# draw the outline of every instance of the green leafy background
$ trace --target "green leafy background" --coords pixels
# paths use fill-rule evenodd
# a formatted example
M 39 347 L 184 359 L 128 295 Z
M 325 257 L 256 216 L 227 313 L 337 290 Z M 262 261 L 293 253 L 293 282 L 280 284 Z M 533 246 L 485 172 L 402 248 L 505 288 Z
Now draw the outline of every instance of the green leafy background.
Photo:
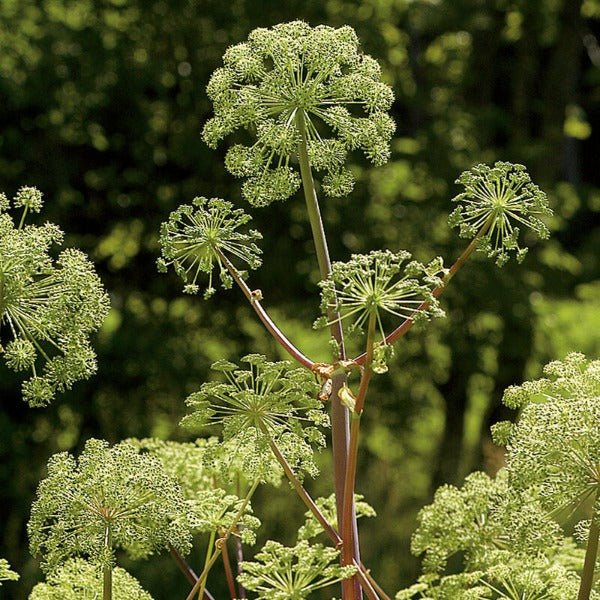
M 359 180 L 351 199 L 325 201 L 323 211 L 334 261 L 376 248 L 407 249 L 423 262 L 441 253 L 450 264 L 464 245 L 446 224 L 456 176 L 475 163 L 508 160 L 526 164 L 535 182 L 549 193 L 554 211 L 551 241 L 534 245 L 522 266 L 510 263 L 500 271 L 479 256 L 465 266 L 441 300 L 449 318 L 402 338 L 388 376 L 375 380 L 367 407 L 357 489 L 380 515 L 362 522 L 363 559 L 390 594 L 412 582 L 418 566 L 408 549 L 416 513 L 441 482 L 459 483 L 474 467 L 495 471 L 503 457 L 489 442 L 488 425 L 508 416 L 499 405 L 503 388 L 540 374 L 541 364 L 575 350 L 597 358 L 600 344 L 600 166 L 598 159 L 600 116 L 600 2 L 596 0 L 260 0 L 2 0 L 0 7 L 0 188 L 10 196 L 23 184 L 43 189 L 48 203 L 40 219 L 56 221 L 67 233 L 67 244 L 79 246 L 92 257 L 111 296 L 113 309 L 97 338 L 100 374 L 59 397 L 48 409 L 31 410 L 20 400 L 18 379 L 3 368 L 0 373 L 0 552 L 23 577 L 0 588 L 0 597 L 24 599 L 42 574 L 27 550 L 25 526 L 38 481 L 44 477 L 47 457 L 60 450 L 78 452 L 92 435 L 114 442 L 129 436 L 187 439 L 177 424 L 185 412 L 183 399 L 205 380 L 211 362 L 222 357 L 235 361 L 248 352 L 264 352 L 273 360 L 283 357 L 236 290 L 217 293 L 209 302 L 182 296 L 176 276 L 156 273 L 159 225 L 174 208 L 198 195 L 219 196 L 241 205 L 240 184 L 223 170 L 224 146 L 213 152 L 202 143 L 199 133 L 211 110 L 203 89 L 228 45 L 244 40 L 253 28 L 295 19 L 355 28 L 366 52 L 377 58 L 397 98 L 392 110 L 398 125 L 391 162 L 377 170 L 357 156 L 352 168 Z M 318 274 L 301 197 L 253 212 L 254 226 L 263 232 L 264 265 L 251 279 L 285 332 L 311 357 L 327 359 L 325 335 L 309 328 L 318 313 Z M 263 490 L 253 503 L 265 526 L 259 534 L 294 543 L 293 514 L 301 525 L 303 509 L 287 487 Z M 182 597 L 189 588 L 167 556 L 128 566 L 156 599 Z M 323 478 L 306 484 L 317 495 L 329 495 L 328 454 L 322 454 Z M 208 587 L 219 597 L 219 582 Z

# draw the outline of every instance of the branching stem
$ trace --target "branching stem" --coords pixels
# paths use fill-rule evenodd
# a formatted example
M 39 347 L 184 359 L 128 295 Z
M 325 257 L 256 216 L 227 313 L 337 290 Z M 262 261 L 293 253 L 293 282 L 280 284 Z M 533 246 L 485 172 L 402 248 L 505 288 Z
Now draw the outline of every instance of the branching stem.
M 308 154 L 306 120 L 303 110 L 297 110 L 295 117 L 297 127 L 301 137 L 298 154 L 301 175 L 306 205 L 317 256 L 321 279 L 325 281 L 331 272 L 331 264 L 327 242 L 320 211 Z M 338 526 L 340 530 L 344 501 L 344 481 L 349 449 L 349 422 L 347 409 L 340 403 L 337 392 L 347 380 L 343 375 L 334 377 L 332 383 L 332 445 L 336 502 L 338 514 Z M 332 308 L 328 315 L 331 334 L 337 343 L 340 355 L 334 360 L 345 360 L 344 342 L 340 316 Z M 360 600 L 362 596 L 359 586 L 354 578 L 342 583 L 343 600 Z M 353 550 L 354 559 L 360 563 L 357 530 L 353 498 L 351 498 L 353 527 L 355 544 Z
M 335 529 L 327 520 L 312 498 L 302 485 L 270 435 L 266 426 L 262 425 L 261 429 L 268 437 L 271 449 L 282 467 L 288 479 L 304 503 L 321 525 L 328 536 L 334 544 L 336 548 L 343 548 L 343 543 L 341 538 Z M 351 559 L 350 563 L 357 567 L 357 573 L 355 577 L 368 596 L 369 600 L 380 600 L 371 582 L 373 581 L 364 565 L 355 559 Z M 383 597 L 388 600 L 387 596 Z
M 494 220 L 490 217 L 460 256 L 451 267 L 440 285 L 436 286 L 432 291 L 432 295 L 436 298 L 440 296 L 446 288 L 448 284 L 453 277 L 471 255 L 477 247 L 478 241 L 488 230 Z M 414 319 L 409 317 L 385 338 L 385 344 L 392 344 L 405 334 L 410 329 L 414 323 Z M 356 364 L 365 365 L 366 353 L 364 353 L 353 359 Z M 429 301 L 425 301 L 416 308 L 415 313 L 428 309 L 430 305 Z M 380 341 L 380 346 L 384 343 Z
M 298 350 L 293 344 L 281 331 L 276 325 L 262 305 L 260 300 L 243 279 L 239 272 L 222 252 L 219 248 L 215 248 L 216 252 L 232 277 L 241 289 L 262 322 L 266 328 L 280 345 L 298 362 L 310 370 L 314 367 L 315 363 Z
M 185 600 L 192 600 L 206 579 L 210 570 L 216 561 L 220 554 L 220 548 L 222 543 L 228 539 L 237 526 L 239 521 L 243 515 L 250 500 L 253 494 L 259 485 L 260 481 L 257 479 L 253 484 L 241 505 L 230 526 L 216 542 L 216 547 L 206 564 L 204 569 Z
M 352 504 L 350 500 L 354 498 L 360 425 L 364 403 L 372 372 L 371 367 L 374 353 L 376 318 L 376 313 L 369 315 L 366 346 L 366 356 L 358 394 L 352 415 L 351 424 L 349 452 L 345 477 L 345 482 L 342 525 L 342 538 L 344 542 L 343 560 L 344 564 L 351 564 L 352 560 L 351 550 L 354 546 L 352 524 Z

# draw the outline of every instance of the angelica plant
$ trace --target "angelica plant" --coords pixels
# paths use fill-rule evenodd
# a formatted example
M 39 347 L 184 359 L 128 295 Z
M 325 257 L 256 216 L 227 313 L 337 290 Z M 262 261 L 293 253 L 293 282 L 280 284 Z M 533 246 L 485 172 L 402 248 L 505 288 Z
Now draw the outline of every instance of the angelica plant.
M 355 492 L 361 425 L 372 375 L 386 373 L 394 346 L 414 325 L 444 314 L 438 299 L 467 259 L 478 249 L 502 265 L 513 251 L 521 261 L 527 249 L 519 235 L 523 226 L 546 238 L 548 232 L 540 217 L 550 214 L 546 197 L 530 180 L 523 166 L 502 162 L 490 167 L 479 164 L 458 179 L 463 188 L 449 222 L 471 241 L 448 269 L 440 256 L 425 263 L 414 261 L 407 250 L 377 250 L 331 264 L 317 191 L 331 197 L 348 196 L 355 182 L 347 160 L 355 150 L 376 166 L 388 161 L 395 124 L 388 113 L 394 98 L 375 60 L 362 53 L 353 28 L 312 27 L 297 21 L 253 30 L 246 41 L 229 48 L 206 88 L 215 114 L 204 126 L 203 138 L 212 149 L 227 136 L 237 136 L 225 156 L 226 169 L 244 181 L 240 195 L 254 208 L 289 199 L 302 187 L 321 279 L 321 324 L 330 329 L 330 361 L 314 362 L 287 337 L 265 309 L 263 291 L 251 288 L 246 268 L 255 269 L 261 265 L 260 233 L 249 227 L 251 217 L 228 200 L 200 196 L 173 211 L 161 228 L 159 270 L 173 269 L 183 281 L 185 294 L 216 295 L 215 269 L 224 289 L 237 285 L 265 327 L 292 360 L 274 361 L 253 353 L 236 362 L 221 360 L 212 365 L 218 375 L 188 396 L 182 426 L 197 432 L 219 428 L 221 437 L 184 445 L 153 440 L 129 440 L 113 446 L 91 439 L 78 459 L 64 452 L 50 459 L 48 477 L 40 484 L 28 528 L 32 552 L 40 556 L 49 581 L 38 586 L 34 599 L 79 593 L 83 586 L 108 600 L 128 591 L 130 598 L 145 597 L 125 576 L 117 585 L 116 550 L 140 559 L 168 547 L 193 585 L 186 600 L 209 596 L 205 584 L 215 562 L 222 557 L 231 598 L 245 598 L 248 589 L 259 599 L 302 599 L 322 587 L 341 583 L 342 600 L 389 599 L 361 559 L 357 518 L 375 513 Z M 460 490 L 446 485 L 421 515 L 412 550 L 425 556 L 422 580 L 396 597 L 471 600 L 475 598 L 545 598 L 548 578 L 569 582 L 574 569 L 555 562 L 563 543 L 557 527 L 545 514 L 534 489 L 513 491 L 505 474 L 494 480 L 474 473 Z M 62 236 L 55 226 L 22 226 L 28 211 L 39 211 L 41 197 L 25 190 L 12 203 L 25 209 L 17 227 L 7 213 L 9 202 L 0 196 L 0 323 L 12 337 L 4 354 L 10 367 L 34 371 L 23 392 L 30 403 L 46 404 L 52 395 L 93 370 L 88 339 L 107 310 L 106 298 L 83 256 L 65 250 L 54 263 L 47 252 Z M 284 475 L 310 513 L 294 548 L 269 539 L 252 559 L 244 559 L 241 542 L 253 543 L 258 522 L 250 503 L 259 484 L 277 485 Z M 326 446 L 325 432 L 331 423 L 334 495 L 315 501 L 303 483 L 318 475 L 314 452 Z M 191 533 L 208 533 L 209 541 L 200 575 L 196 575 L 180 554 L 189 550 Z M 447 561 L 463 553 L 464 573 L 446 573 Z M 346 334 L 356 332 L 361 355 L 347 355 Z M 236 540 L 237 590 L 227 548 L 229 538 Z M 502 565 L 524 565 L 523 577 L 506 575 Z M 323 532 L 331 547 L 307 542 Z
M 12 209 L 23 209 L 18 223 L 10 216 L 11 203 L 4 194 L 0 194 L 0 354 L 9 369 L 31 373 L 22 386 L 23 399 L 33 406 L 45 406 L 54 398 L 55 394 L 71 388 L 76 381 L 87 378 L 97 370 L 96 358 L 88 337 L 100 327 L 109 309 L 108 297 L 92 265 L 83 253 L 75 249 L 64 249 L 55 260 L 51 253 L 54 246 L 61 246 L 64 234 L 57 226 L 49 223 L 39 226 L 25 224 L 29 213 L 39 213 L 43 205 L 42 193 L 35 188 L 23 186 L 12 199 Z
M 70 558 L 84 556 L 103 569 L 103 600 L 112 598 L 112 572 L 115 565 L 115 550 L 120 547 L 132 558 L 144 558 L 171 545 L 183 552 L 188 551 L 190 546 L 190 529 L 186 516 L 184 498 L 176 481 L 167 475 L 160 461 L 149 454 L 140 454 L 134 445 L 124 442 L 111 447 L 107 442 L 91 439 L 78 459 L 65 452 L 54 455 L 48 463 L 48 477 L 40 483 L 28 526 L 31 553 L 42 556 L 42 569 L 51 572 Z
M 194 428 L 221 425 L 224 450 L 213 444 L 210 451 L 221 465 L 230 461 L 246 480 L 253 474 L 262 482 L 283 472 L 313 516 L 302 531 L 303 538 L 322 530 L 340 553 L 341 564 L 350 576 L 342 580 L 343 600 L 387 597 L 361 562 L 356 519 L 363 509 L 354 501 L 360 425 L 372 373 L 385 373 L 393 345 L 417 323 L 443 314 L 438 298 L 463 264 L 479 248 L 501 265 L 513 249 L 522 260 L 526 248 L 518 239 L 520 226 L 526 225 L 545 238 L 547 231 L 539 218 L 550 213 L 545 195 L 531 182 L 523 166 L 506 163 L 474 167 L 458 179 L 466 190 L 454 199 L 460 204 L 450 217 L 450 225 L 460 225 L 461 236 L 473 239 L 448 270 L 439 256 L 426 264 L 412 261 L 409 251 L 375 251 L 331 264 L 316 190 L 328 196 L 345 196 L 352 191 L 353 177 L 346 163 L 350 152 L 358 149 L 376 165 L 385 163 L 390 154 L 389 143 L 395 126 L 388 114 L 394 95 L 382 80 L 378 63 L 360 52 L 357 38 L 352 28 L 313 27 L 298 21 L 252 31 L 246 41 L 229 48 L 207 86 L 207 93 L 214 105 L 214 115 L 204 126 L 203 138 L 211 148 L 237 131 L 238 139 L 226 152 L 225 167 L 235 176 L 245 178 L 241 194 L 252 206 L 261 207 L 289 198 L 302 186 L 321 277 L 321 325 L 328 326 L 333 341 L 331 363 L 313 362 L 279 329 L 263 305 L 264 293 L 251 287 L 238 265 L 258 266 L 257 233 L 246 229 L 248 219 L 223 200 L 202 201 L 175 211 L 162 230 L 162 270 L 171 264 L 186 283 L 185 291 L 198 292 L 201 273 L 208 274 L 208 295 L 213 291 L 211 272 L 217 264 L 225 288 L 235 281 L 271 335 L 303 369 L 255 355 L 245 358 L 250 370 L 224 360 L 214 365 L 226 380 L 206 383 L 186 400 L 192 411 L 181 423 Z M 315 501 L 303 486 L 302 477 L 317 475 L 311 453 L 325 441 L 318 427 L 329 424 L 323 406 L 331 399 L 335 501 Z M 295 553 L 269 541 L 262 563 L 245 562 L 258 579 L 240 578 L 266 597 L 303 597 L 309 588 L 284 586 L 283 581 L 293 581 L 288 563 L 285 574 L 269 580 L 268 571 L 278 571 L 276 552 L 291 556 Z M 495 549 L 506 522 L 491 518 L 493 531 L 472 531 L 473 546 L 491 536 L 486 548 Z M 344 334 L 363 331 L 361 355 L 348 358 Z M 543 521 L 536 506 L 529 515 L 523 508 L 522 522 Z M 306 552 L 295 554 L 300 571 Z M 549 540 L 555 530 L 544 522 Z M 490 494 L 481 496 L 481 506 L 490 501 Z M 200 589 L 197 584 L 187 598 Z

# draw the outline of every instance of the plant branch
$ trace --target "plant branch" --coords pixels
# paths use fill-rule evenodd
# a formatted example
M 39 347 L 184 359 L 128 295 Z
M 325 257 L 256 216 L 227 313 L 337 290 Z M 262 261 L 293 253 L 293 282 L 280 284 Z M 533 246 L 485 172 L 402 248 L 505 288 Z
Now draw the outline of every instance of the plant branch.
M 221 547 L 221 550 L 223 561 L 228 587 L 231 599 L 233 600 L 237 597 L 236 593 L 234 580 L 228 553 L 227 548 L 227 541 L 224 541 Z
M 175 547 L 169 544 L 169 551 L 171 555 L 188 581 L 193 585 L 197 581 L 198 577 L 191 567 Z
M 433 289 L 432 294 L 435 298 L 440 296 L 456 273 L 476 249 L 479 238 L 484 235 L 492 224 L 492 219 L 490 218 L 479 231 L 475 237 L 451 267 L 443 279 L 442 283 Z M 385 338 L 385 344 L 392 344 L 405 334 L 414 324 L 414 319 L 409 317 Z M 430 305 L 429 301 L 425 301 L 417 307 L 413 314 L 428 309 Z M 364 365 L 366 358 L 366 353 L 364 353 L 352 360 L 359 365 Z M 384 341 L 378 344 L 383 345 Z
M 237 536 L 234 540 L 236 545 L 236 558 L 238 575 L 242 573 L 241 564 L 243 561 L 243 550 L 242 546 L 241 541 Z M 238 583 L 238 599 L 246 599 L 246 593 L 245 589 L 242 585 Z
M 205 567 L 185 600 L 192 600 L 204 581 L 205 581 L 210 570 L 216 561 L 220 553 L 221 544 L 229 538 L 231 534 L 237 526 L 239 520 L 241 519 L 252 496 L 258 486 L 260 481 L 257 479 L 253 484 L 241 505 L 230 526 L 219 539 L 215 543 L 216 548 L 207 562 Z
M 194 571 L 191 567 L 175 547 L 169 544 L 169 551 L 171 555 L 178 565 L 182 572 L 186 577 L 191 584 L 195 584 L 198 579 L 198 577 Z M 214 597 L 205 588 L 204 592 L 204 596 L 205 600 L 214 600 Z
M 205 560 L 205 571 L 212 554 L 212 550 L 215 540 L 216 533 L 214 529 L 210 534 L 207 549 Z M 204 577 L 200 585 L 200 588 L 198 592 L 198 600 L 203 600 L 206 583 L 206 577 Z
M 338 549 L 341 545 L 342 541 L 339 535 L 332 525 L 327 520 L 319 508 L 300 482 L 287 461 L 272 438 L 266 426 L 261 422 L 260 424 L 261 430 L 267 437 L 272 451 L 275 456 L 282 467 L 286 476 L 304 503 L 321 525 L 326 533 Z
M 321 525 L 328 536 L 334 544 L 336 548 L 343 548 L 343 544 L 342 539 L 334 528 L 327 520 L 308 492 L 304 488 L 291 468 L 289 464 L 273 440 L 264 424 L 261 424 L 261 429 L 268 437 L 270 446 L 274 454 L 281 465 L 288 479 L 304 503 Z M 372 584 L 373 580 L 368 573 L 367 569 L 359 561 L 352 559 L 349 564 L 354 564 L 357 568 L 357 573 L 355 577 L 359 579 L 360 585 L 365 591 L 370 600 L 380 600 Z
M 241 289 L 262 322 L 266 328 L 280 345 L 298 362 L 310 370 L 314 367 L 315 363 L 298 350 L 293 344 L 281 331 L 270 317 L 260 302 L 262 296 L 252 291 L 244 280 L 239 272 L 222 252 L 218 247 L 214 249 L 232 277 Z

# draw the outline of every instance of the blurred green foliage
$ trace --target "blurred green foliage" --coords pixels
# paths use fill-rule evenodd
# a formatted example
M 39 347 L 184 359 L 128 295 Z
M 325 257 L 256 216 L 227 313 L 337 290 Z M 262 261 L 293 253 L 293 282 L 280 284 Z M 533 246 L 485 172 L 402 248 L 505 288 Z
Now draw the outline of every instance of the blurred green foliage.
M 367 53 L 377 58 L 397 97 L 393 110 L 398 126 L 391 162 L 376 170 L 357 157 L 353 167 L 358 183 L 351 199 L 326 201 L 323 211 L 334 260 L 380 247 L 409 250 L 422 262 L 441 254 L 450 264 L 462 250 L 462 241 L 445 225 L 456 176 L 475 163 L 508 160 L 526 164 L 534 180 L 549 193 L 554 211 L 551 242 L 534 246 L 523 265 L 509 264 L 500 271 L 477 257 L 468 263 L 441 299 L 449 318 L 407 336 L 399 345 L 388 377 L 375 380 L 367 409 L 357 490 L 377 509 L 378 517 L 362 524 L 363 559 L 390 593 L 412 582 L 417 567 L 407 551 L 417 512 L 440 482 L 458 483 L 467 472 L 482 465 L 492 471 L 500 459 L 488 443 L 487 426 L 500 416 L 499 399 L 505 386 L 539 375 L 541 365 L 574 349 L 595 357 L 599 348 L 600 179 L 597 150 L 600 139 L 600 2 L 596 0 L 268 0 L 1 0 L 0 5 L 0 186 L 10 197 L 22 184 L 39 186 L 48 200 L 44 218 L 59 223 L 71 243 L 91 255 L 111 296 L 113 309 L 97 339 L 100 373 L 42 411 L 29 410 L 20 399 L 18 382 L 5 370 L 0 371 L 0 552 L 23 577 L 2 587 L 0 597 L 25 598 L 41 573 L 26 549 L 24 526 L 37 482 L 44 476 L 46 459 L 57 450 L 79 450 L 89 436 L 114 441 L 130 436 L 187 439 L 177 425 L 184 412 L 183 399 L 209 377 L 209 364 L 220 357 L 235 360 L 249 351 L 283 357 L 237 292 L 219 292 L 208 303 L 181 296 L 175 277 L 155 273 L 159 225 L 175 207 L 198 195 L 219 196 L 240 204 L 240 184 L 223 171 L 223 149 L 213 152 L 202 144 L 199 133 L 211 110 L 203 89 L 227 46 L 244 39 L 252 28 L 295 19 L 355 28 Z M 317 270 L 301 198 L 253 214 L 253 225 L 263 233 L 264 266 L 251 278 L 284 331 L 312 358 L 324 358 L 325 334 L 309 329 L 318 312 Z M 253 504 L 265 525 L 263 533 L 291 543 L 290 514 L 301 524 L 303 509 L 286 489 L 259 494 Z M 172 598 L 188 586 L 166 558 L 131 568 L 155 598 Z M 308 486 L 318 495 L 329 495 L 332 482 L 326 477 Z M 323 454 L 323 471 L 327 472 L 329 456 Z

